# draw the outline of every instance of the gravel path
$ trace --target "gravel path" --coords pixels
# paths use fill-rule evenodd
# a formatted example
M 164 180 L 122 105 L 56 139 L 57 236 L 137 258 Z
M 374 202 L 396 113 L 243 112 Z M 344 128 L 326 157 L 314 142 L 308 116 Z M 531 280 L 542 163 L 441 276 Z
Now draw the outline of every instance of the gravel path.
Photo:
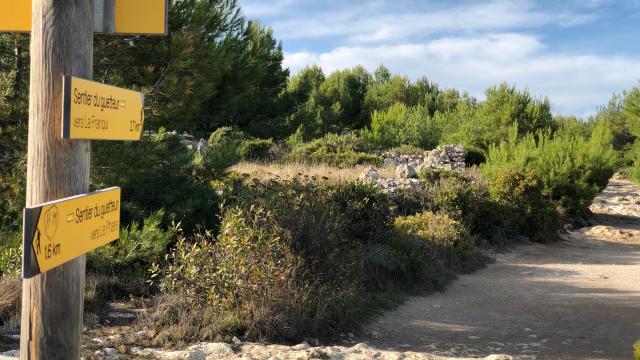
M 591 208 L 595 215 L 592 226 L 568 233 L 562 242 L 551 245 L 538 245 L 518 246 L 507 253 L 498 255 L 494 264 L 474 274 L 462 276 L 445 292 L 430 296 L 413 298 L 395 311 L 389 312 L 368 326 L 368 332 L 380 334 L 379 339 L 368 339 L 369 343 L 380 348 L 397 347 L 401 344 L 408 349 L 452 356 L 461 355 L 485 356 L 492 353 L 516 355 L 533 355 L 540 359 L 633 359 L 631 344 L 640 337 L 640 218 L 640 188 L 622 179 L 613 179 L 605 191 L 597 197 Z

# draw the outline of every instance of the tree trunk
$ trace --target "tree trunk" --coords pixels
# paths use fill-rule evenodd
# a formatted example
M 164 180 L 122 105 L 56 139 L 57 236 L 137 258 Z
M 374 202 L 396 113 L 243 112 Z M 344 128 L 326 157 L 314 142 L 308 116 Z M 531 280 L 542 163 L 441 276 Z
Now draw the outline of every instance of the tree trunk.
M 66 141 L 61 139 L 62 75 L 66 74 L 91 79 L 92 75 L 93 39 L 92 0 L 33 0 L 31 43 L 30 90 L 26 202 L 28 206 L 87 192 L 89 177 L 90 145 L 88 141 Z M 83 256 L 45 273 L 23 281 L 21 329 L 21 359 L 80 359 L 84 287 L 85 281 L 85 260 Z

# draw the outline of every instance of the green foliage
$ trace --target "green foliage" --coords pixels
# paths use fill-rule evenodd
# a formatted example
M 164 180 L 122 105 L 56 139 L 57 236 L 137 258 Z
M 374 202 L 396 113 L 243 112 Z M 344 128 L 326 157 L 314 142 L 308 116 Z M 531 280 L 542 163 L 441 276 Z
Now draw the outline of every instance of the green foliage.
M 320 163 L 324 163 L 336 166 L 352 166 L 364 164 L 381 165 L 384 161 L 381 157 L 364 152 L 364 146 L 362 140 L 355 134 L 340 135 L 328 134 L 323 137 L 312 141 L 308 143 L 303 143 L 295 146 L 289 154 L 284 157 L 284 161 L 294 161 L 313 164 Z
M 7 275 L 19 275 L 21 271 L 22 259 L 22 233 L 18 230 L 8 230 L 0 227 L 0 277 L 3 277 Z
M 444 261 L 447 266 L 459 266 L 466 259 L 471 257 L 474 252 L 474 243 L 469 233 L 461 223 L 452 219 L 447 214 L 435 214 L 431 212 L 424 212 L 416 215 L 396 218 L 394 223 L 394 227 L 397 233 L 416 238 L 428 245 L 424 248 L 429 252 L 422 255 L 429 259 L 437 259 L 440 261 Z
M 9 150 L 5 153 L 0 154 L 0 197 L 4 200 L 0 202 L 0 228 L 3 227 L 16 231 L 20 229 L 22 225 L 22 211 L 25 205 L 26 171 L 26 154 L 20 152 L 20 150 Z
M 598 124 L 594 129 L 589 139 L 569 133 L 558 132 L 552 135 L 549 131 L 540 131 L 535 134 L 529 134 L 519 138 L 517 134 L 517 128 L 513 125 L 509 139 L 496 146 L 491 146 L 488 152 L 487 161 L 481 168 L 482 173 L 489 179 L 494 179 L 497 173 L 513 170 L 523 173 L 533 171 L 542 181 L 544 188 L 544 194 L 568 209 L 575 214 L 580 214 L 588 207 L 595 196 L 607 183 L 617 166 L 617 156 L 611 145 L 611 134 L 604 124 Z
M 633 344 L 634 355 L 636 360 L 640 360 L 640 339 Z
M 459 126 L 454 127 L 445 132 L 444 138 L 451 142 L 461 143 L 465 145 L 473 145 L 485 149 L 492 145 L 508 139 L 510 127 L 516 126 L 518 134 L 522 135 L 553 127 L 553 120 L 548 99 L 538 99 L 532 98 L 528 91 L 519 91 L 513 86 L 503 83 L 498 86 L 488 88 L 485 92 L 486 100 L 478 105 L 473 105 L 465 109 L 464 107 L 458 109 L 458 114 L 452 114 L 463 119 Z
M 390 207 L 390 202 L 387 196 L 379 191 L 372 185 L 359 182 L 345 182 L 330 188 L 329 193 L 329 201 L 336 204 L 337 210 L 340 214 L 342 226 L 348 237 L 362 243 L 383 242 L 387 240 L 389 234 L 391 214 Z
M 409 145 L 402 145 L 397 147 L 386 150 L 389 152 L 401 155 L 423 155 L 425 151 L 424 149 L 415 146 Z
M 161 261 L 167 252 L 170 244 L 174 242 L 179 229 L 177 226 L 167 228 L 163 226 L 164 214 L 163 209 L 153 213 L 140 224 L 136 221 L 120 231 L 120 239 L 108 245 L 99 248 L 88 254 L 87 265 L 89 271 L 99 274 L 108 274 L 131 277 L 143 277 L 152 263 Z
M 344 215 L 353 213 L 351 202 L 342 204 L 337 198 L 354 189 L 350 187 L 342 191 L 327 184 L 304 184 L 297 182 L 266 185 L 258 182 L 236 183 L 226 197 L 227 203 L 222 220 L 220 234 L 215 242 L 203 237 L 192 243 L 181 241 L 170 255 L 166 265 L 152 270 L 164 292 L 180 294 L 199 306 L 212 306 L 220 311 L 232 312 L 243 326 L 235 330 L 238 335 L 251 338 L 275 338 L 296 339 L 309 334 L 324 334 L 343 327 L 353 319 L 353 315 L 345 316 L 361 290 L 363 278 L 358 240 L 349 238 L 348 226 L 363 220 L 372 223 L 374 219 L 349 219 Z M 202 324 L 210 328 L 215 325 Z
M 288 87 L 286 97 L 292 100 L 294 105 L 293 112 L 289 117 L 287 122 L 289 128 L 299 132 L 302 140 L 307 141 L 327 134 L 359 129 L 367 125 L 369 117 L 363 105 L 368 87 L 372 80 L 371 76 L 363 67 L 359 66 L 352 69 L 333 72 L 325 79 L 320 69 L 312 67 L 307 69 L 300 75 L 292 79 L 292 83 Z
M 241 143 L 238 149 L 238 154 L 240 158 L 244 160 L 257 161 L 262 161 L 267 160 L 271 157 L 274 144 L 271 139 L 248 139 Z
M 372 147 L 386 149 L 403 145 L 409 145 L 422 148 L 433 148 L 438 144 L 439 136 L 439 132 L 431 120 L 424 107 L 420 106 L 410 108 L 401 103 L 396 103 L 390 107 L 387 111 L 383 112 L 374 111 L 372 115 L 371 125 L 370 129 L 365 129 L 362 133 L 363 139 Z
M 288 70 L 282 68 L 283 53 L 271 30 L 256 22 L 244 20 L 240 8 L 235 0 L 177 0 L 171 2 L 169 13 L 169 35 L 165 37 L 123 36 L 101 36 L 96 38 L 94 67 L 96 80 L 118 86 L 140 90 L 146 94 L 147 116 L 147 128 L 156 130 L 160 127 L 189 132 L 196 136 L 204 136 L 220 126 L 236 126 L 252 134 L 271 137 L 278 131 L 278 118 L 281 112 L 279 95 L 286 85 Z
M 466 146 L 465 149 L 466 153 L 465 158 L 465 164 L 468 166 L 478 166 L 486 162 L 486 156 L 485 152 L 481 149 L 474 146 Z
M 211 134 L 208 140 L 206 152 L 203 161 L 204 167 L 209 176 L 213 177 L 217 177 L 222 175 L 226 169 L 237 162 L 241 159 L 239 152 L 240 147 L 246 139 L 246 135 L 242 132 L 230 127 L 220 127 Z
M 182 223 L 186 231 L 190 231 L 198 224 L 213 226 L 216 222 L 215 211 L 217 207 L 216 195 L 208 184 L 208 180 L 197 165 L 195 152 L 185 148 L 179 137 L 162 130 L 156 134 L 144 137 L 138 142 L 96 142 L 92 148 L 92 165 L 91 174 L 92 188 L 102 188 L 110 186 L 120 186 L 122 190 L 123 205 L 122 210 L 123 223 L 128 224 L 147 217 L 159 209 L 166 209 L 167 226 L 173 221 Z
M 507 171 L 496 174 L 491 183 L 491 197 L 502 209 L 502 218 L 505 223 L 504 228 L 512 233 L 525 235 L 538 242 L 549 242 L 557 239 L 557 231 L 560 227 L 560 217 L 553 205 L 543 194 L 543 184 L 539 177 L 532 171 L 523 174 L 515 171 Z

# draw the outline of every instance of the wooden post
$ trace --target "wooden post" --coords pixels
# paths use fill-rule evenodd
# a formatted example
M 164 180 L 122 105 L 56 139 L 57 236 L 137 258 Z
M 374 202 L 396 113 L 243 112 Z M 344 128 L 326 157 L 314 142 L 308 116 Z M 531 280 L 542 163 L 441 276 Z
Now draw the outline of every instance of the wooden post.
M 45 202 L 87 192 L 89 177 L 90 145 L 88 141 L 66 141 L 61 139 L 62 92 L 63 74 L 92 79 L 93 35 L 93 13 L 92 0 L 33 0 L 31 44 L 30 92 L 26 206 L 32 206 Z M 85 271 L 85 257 L 80 257 L 64 265 L 23 282 L 20 359 L 80 359 Z

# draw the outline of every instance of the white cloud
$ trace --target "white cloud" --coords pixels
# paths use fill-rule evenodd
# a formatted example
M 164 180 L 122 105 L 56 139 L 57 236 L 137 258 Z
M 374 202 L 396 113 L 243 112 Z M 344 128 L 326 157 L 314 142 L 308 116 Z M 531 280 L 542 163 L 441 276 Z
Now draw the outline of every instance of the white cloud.
M 285 64 L 295 73 L 305 66 L 316 63 L 328 72 L 361 64 L 371 71 L 381 63 L 414 79 L 424 75 L 444 87 L 451 87 L 461 90 L 469 90 L 471 94 L 482 98 L 483 91 L 489 86 L 505 81 L 522 87 L 528 87 L 532 94 L 549 96 L 556 112 L 579 115 L 592 112 L 598 104 L 606 104 L 613 93 L 635 85 L 640 77 L 640 59 L 616 56 L 552 53 L 543 52 L 544 46 L 537 37 L 531 35 L 507 33 L 503 34 L 491 34 L 474 37 L 446 37 L 423 43 L 407 43 L 395 45 L 365 46 L 345 46 L 321 53 L 305 52 L 285 53 Z
M 425 36 L 437 33 L 468 31 L 502 31 L 518 28 L 531 28 L 552 25 L 564 27 L 579 25 L 595 20 L 595 15 L 570 11 L 562 11 L 550 12 L 537 9 L 533 2 L 524 0 L 511 1 L 497 0 L 489 2 L 473 2 L 469 4 L 430 11 L 395 13 L 380 11 L 380 5 L 374 6 L 376 10 L 372 11 L 370 5 L 354 5 L 314 14 L 306 14 L 282 20 L 276 21 L 271 24 L 278 36 L 285 39 L 340 37 L 346 38 L 350 43 L 377 43 L 418 36 Z
M 295 4 L 295 0 L 278 0 L 274 1 L 267 2 L 263 1 L 248 1 L 242 2 L 242 10 L 244 15 L 251 19 L 256 18 L 280 15 L 281 14 L 287 11 L 287 10 L 291 5 Z

